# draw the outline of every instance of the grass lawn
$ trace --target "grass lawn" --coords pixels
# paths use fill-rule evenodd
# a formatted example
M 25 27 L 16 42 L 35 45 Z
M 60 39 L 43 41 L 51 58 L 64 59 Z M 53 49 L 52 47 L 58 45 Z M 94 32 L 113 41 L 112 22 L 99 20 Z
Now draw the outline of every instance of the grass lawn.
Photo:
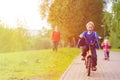
M 120 52 L 120 49 L 111 49 L 111 51 Z
M 32 78 L 36 78 L 36 77 L 40 79 L 41 80 L 58 80 L 59 78 L 75 57 L 80 53 L 80 49 L 74 48 L 62 48 L 57 51 L 59 52 L 53 52 L 51 49 L 47 50 L 31 51 L 16 52 L 6 53 L 0 53 L 0 80 L 28 80 Z

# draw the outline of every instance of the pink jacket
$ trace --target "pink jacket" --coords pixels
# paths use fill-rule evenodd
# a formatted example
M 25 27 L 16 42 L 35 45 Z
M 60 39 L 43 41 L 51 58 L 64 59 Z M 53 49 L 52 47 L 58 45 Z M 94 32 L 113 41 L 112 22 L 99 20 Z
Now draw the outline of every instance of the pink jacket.
M 109 42 L 104 42 L 100 45 L 103 47 L 104 52 L 109 52 L 110 50 L 111 45 L 110 44 Z

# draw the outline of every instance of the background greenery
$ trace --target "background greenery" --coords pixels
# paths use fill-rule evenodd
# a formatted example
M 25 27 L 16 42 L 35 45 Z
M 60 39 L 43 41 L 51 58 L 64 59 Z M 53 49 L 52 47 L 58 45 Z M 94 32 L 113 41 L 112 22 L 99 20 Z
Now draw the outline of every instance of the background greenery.
M 109 36 L 108 37 L 110 40 L 112 47 L 113 48 L 120 48 L 120 34 L 119 36 L 120 32 L 120 10 L 119 12 L 120 8 L 120 1 L 118 0 L 111 0 L 112 2 L 112 8 L 111 12 L 106 12 L 102 13 L 104 14 L 103 22 L 105 26 L 105 36 Z
M 51 45 L 52 47 L 50 36 L 51 38 L 51 33 L 49 31 L 45 31 L 45 29 L 44 32 L 46 34 L 41 33 L 43 32 L 40 32 L 44 30 L 37 31 L 37 33 L 32 33 L 28 31 L 28 30 L 21 27 L 15 28 L 17 29 L 12 29 L 6 28 L 2 25 L 0 25 L 0 52 L 8 52 L 13 51 L 11 52 L 16 51 L 31 50 L 35 50 L 46 49 L 51 48 Z
M 51 6 L 49 7 L 47 4 L 48 4 L 48 0 L 43 0 L 47 3 L 45 4 L 44 3 L 41 7 L 43 11 L 41 14 L 43 14 L 45 17 L 45 9 L 50 9 L 48 17 L 48 22 L 52 25 L 50 26 L 54 28 L 55 25 L 59 26 L 60 30 L 62 35 L 61 34 L 62 39 L 66 42 L 68 42 L 72 43 L 73 38 L 75 38 L 77 43 L 77 41 L 78 35 L 83 31 L 85 30 L 85 26 L 88 21 L 92 21 L 94 22 L 96 27 L 95 26 L 95 31 L 97 31 L 101 36 L 105 38 L 109 38 L 112 46 L 112 48 L 120 48 L 120 29 L 120 1 L 118 0 L 69 0 L 63 1 L 59 0 L 55 0 Z M 111 11 L 107 11 L 104 9 L 108 8 L 106 6 L 110 1 L 112 4 Z M 104 27 L 101 26 L 104 25 Z
M 50 49 L 46 50 L 30 51 L 26 51 L 10 53 L 1 53 L 0 56 L 0 80 L 27 80 L 33 78 L 39 77 L 40 79 L 41 80 L 58 80 L 65 70 L 73 60 L 80 52 L 80 49 L 76 48 L 62 48 L 57 51 L 59 52 L 54 52 L 51 50 Z
M 99 33 L 102 37 L 105 37 L 109 38 L 112 46 L 112 48 L 120 48 L 120 25 L 119 23 L 120 19 L 120 10 L 119 12 L 120 7 L 120 3 L 119 1 L 111 0 L 112 4 L 112 11 L 110 12 L 104 10 L 106 3 L 108 3 L 103 0 L 67 0 L 63 1 L 59 0 L 54 0 L 50 7 L 48 4 L 49 0 L 43 0 L 44 4 L 40 6 L 40 14 L 44 15 L 41 17 L 46 18 L 46 10 L 50 9 L 49 10 L 48 17 L 48 21 L 51 26 L 52 29 L 48 29 L 50 30 L 44 28 L 38 31 L 30 31 L 22 27 L 26 27 L 21 25 L 23 24 L 21 23 L 18 24 L 18 28 L 12 29 L 10 29 L 4 26 L 4 24 L 0 24 L 0 52 L 18 51 L 29 50 L 36 50 L 52 48 L 51 35 L 52 32 L 55 25 L 56 27 L 56 24 L 59 28 L 61 33 L 61 39 L 60 46 L 64 46 L 67 47 L 69 43 L 70 48 L 71 47 L 74 47 L 77 43 L 79 34 L 85 30 L 86 30 L 85 26 L 88 21 L 93 21 L 95 24 L 95 31 Z M 104 28 L 100 26 L 104 24 Z M 104 35 L 104 30 L 105 32 L 105 36 Z
M 72 40 L 74 36 L 75 39 L 77 39 L 79 34 L 85 30 L 86 30 L 86 23 L 89 21 L 93 21 L 95 24 L 95 30 L 102 35 L 101 29 L 102 30 L 100 25 L 103 23 L 101 21 L 103 17 L 102 11 L 103 13 L 103 7 L 104 1 L 102 0 L 64 0 L 66 1 L 59 0 L 55 0 L 53 4 L 51 5 L 50 10 L 48 17 L 48 21 L 51 25 L 53 28 L 56 24 L 59 27 L 62 35 L 61 36 L 63 40 L 68 41 Z

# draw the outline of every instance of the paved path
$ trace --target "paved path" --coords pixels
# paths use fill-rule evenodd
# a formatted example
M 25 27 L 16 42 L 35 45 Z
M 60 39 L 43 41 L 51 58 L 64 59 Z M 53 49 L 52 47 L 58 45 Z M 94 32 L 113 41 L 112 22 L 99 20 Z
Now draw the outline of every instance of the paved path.
M 93 71 L 92 70 L 91 75 L 89 78 L 87 75 L 86 69 L 84 63 L 85 62 L 81 60 L 81 55 L 79 55 L 76 59 L 75 58 L 71 64 L 66 70 L 60 78 L 59 80 L 120 80 L 120 68 L 119 70 L 120 66 L 120 53 L 116 52 L 110 52 L 110 59 L 109 61 L 105 61 L 104 58 L 103 52 L 104 51 L 101 50 L 97 51 L 98 59 L 97 71 Z

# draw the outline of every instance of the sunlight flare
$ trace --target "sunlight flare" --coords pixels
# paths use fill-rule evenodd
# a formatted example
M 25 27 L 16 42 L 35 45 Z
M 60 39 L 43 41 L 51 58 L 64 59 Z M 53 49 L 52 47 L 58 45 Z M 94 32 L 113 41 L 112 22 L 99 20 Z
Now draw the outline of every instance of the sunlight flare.
M 15 28 L 19 26 L 19 23 L 23 25 L 22 26 L 28 29 L 37 30 L 42 29 L 42 27 L 50 28 L 49 27 L 49 26 L 46 19 L 44 20 L 41 19 L 41 16 L 39 12 L 40 10 L 39 11 L 40 7 L 40 4 L 43 2 L 40 0 L 0 0 L 0 11 L 1 9 L 0 14 L 0 19 L 2 23 L 6 26 L 11 28 Z

